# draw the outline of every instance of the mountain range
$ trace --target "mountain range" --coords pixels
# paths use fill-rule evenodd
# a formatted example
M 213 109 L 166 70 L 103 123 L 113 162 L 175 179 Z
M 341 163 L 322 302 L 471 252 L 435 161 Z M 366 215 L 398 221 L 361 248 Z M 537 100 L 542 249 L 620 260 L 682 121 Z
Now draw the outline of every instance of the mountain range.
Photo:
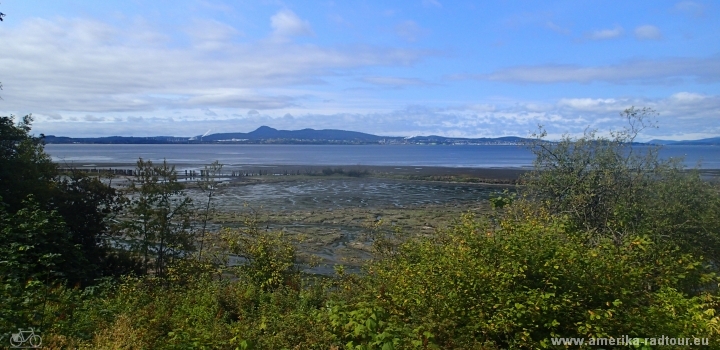
M 167 144 L 212 143 L 268 144 L 517 144 L 527 142 L 531 139 L 512 136 L 493 138 L 460 138 L 437 136 L 437 135 L 404 137 L 381 136 L 365 133 L 352 131 L 329 129 L 317 130 L 313 129 L 291 130 L 278 130 L 264 125 L 251 132 L 245 133 L 220 133 L 187 137 L 166 136 L 138 137 L 114 136 L 90 138 L 76 138 L 48 135 L 43 138 L 46 144 L 70 144 L 74 143 L 95 144 Z M 720 137 L 697 140 L 672 141 L 668 140 L 652 140 L 646 143 L 664 145 L 720 145 Z
M 646 142 L 650 144 L 667 145 L 720 145 L 720 137 L 714 137 L 712 138 L 708 138 L 696 140 L 680 140 L 682 141 L 663 140 L 653 139 L 653 140 Z
M 164 136 L 142 137 L 135 137 L 115 136 L 91 138 L 77 138 L 49 135 L 45 136 L 44 141 L 49 144 L 90 143 L 99 144 L 137 144 L 212 143 L 281 144 L 517 144 L 528 140 L 519 137 L 479 138 L 455 138 L 431 135 L 427 136 L 400 137 L 382 136 L 359 132 L 342 130 L 328 129 L 318 130 L 312 129 L 292 130 L 279 130 L 266 126 L 262 126 L 252 132 L 244 133 L 220 133 L 187 137 Z

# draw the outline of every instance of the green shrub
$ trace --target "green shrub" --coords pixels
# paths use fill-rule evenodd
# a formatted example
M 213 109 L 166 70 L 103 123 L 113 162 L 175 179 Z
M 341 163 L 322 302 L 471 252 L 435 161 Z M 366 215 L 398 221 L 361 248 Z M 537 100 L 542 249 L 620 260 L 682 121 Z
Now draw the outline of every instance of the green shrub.
M 580 233 L 572 231 L 566 219 L 549 216 L 544 218 L 528 217 L 519 221 L 503 221 L 501 229 L 496 230 L 486 223 L 468 216 L 448 231 L 429 239 L 413 240 L 404 244 L 399 255 L 371 265 L 355 305 L 366 302 L 388 312 L 385 318 L 413 329 L 423 326 L 432 342 L 442 348 L 535 348 L 548 346 L 551 337 L 602 337 L 628 335 L 640 337 L 662 335 L 707 337 L 718 341 L 717 295 L 710 292 L 718 281 L 700 260 L 671 246 L 661 246 L 644 236 L 630 237 L 620 247 L 607 238 L 590 246 Z M 662 311 L 672 309 L 672 313 Z
M 542 139 L 547 135 L 542 129 L 531 149 L 536 154 L 535 169 L 522 179 L 523 185 L 520 189 L 523 196 L 532 201 L 531 205 L 558 215 L 566 215 L 570 225 L 582 232 L 587 233 L 590 240 L 612 239 L 618 245 L 638 235 L 648 235 L 655 243 L 677 245 L 687 252 L 699 254 L 717 264 L 720 256 L 720 190 L 717 186 L 702 180 L 698 171 L 686 171 L 678 160 L 660 160 L 658 147 L 634 144 L 636 137 L 645 129 L 653 126 L 651 119 L 656 113 L 650 108 L 629 108 L 621 114 L 629 124 L 624 130 L 610 131 L 608 136 L 601 135 L 595 130 L 588 130 L 582 137 L 574 138 L 565 135 L 559 142 L 547 142 Z

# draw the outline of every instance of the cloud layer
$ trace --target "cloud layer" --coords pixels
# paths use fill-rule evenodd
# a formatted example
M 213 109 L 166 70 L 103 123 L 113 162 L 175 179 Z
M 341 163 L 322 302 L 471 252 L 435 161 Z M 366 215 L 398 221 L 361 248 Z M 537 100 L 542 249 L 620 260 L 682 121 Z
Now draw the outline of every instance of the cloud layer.
M 605 40 L 617 38 L 624 34 L 624 30 L 621 26 L 617 25 L 611 29 L 602 29 L 593 31 L 588 33 L 587 37 L 592 40 Z
M 615 64 L 598 66 L 560 65 L 560 64 L 529 66 L 521 66 L 505 68 L 489 74 L 463 75 L 455 75 L 449 78 L 456 79 L 471 79 L 497 81 L 516 83 L 538 83 L 542 84 L 561 83 L 582 83 L 601 82 L 617 84 L 636 83 L 651 83 L 670 84 L 688 79 L 702 83 L 715 83 L 720 81 L 720 55 L 707 58 L 671 58 L 650 60 L 643 59 L 621 62 Z
M 720 133 L 720 95 L 705 95 L 687 92 L 679 92 L 666 97 L 657 99 L 637 98 L 563 98 L 550 103 L 531 101 L 520 101 L 510 104 L 479 104 L 438 107 L 415 105 L 395 110 L 366 113 L 286 113 L 282 116 L 266 114 L 251 110 L 244 114 L 229 114 L 223 110 L 217 110 L 203 118 L 155 118 L 129 117 L 125 120 L 103 120 L 89 115 L 74 124 L 79 133 L 94 131 L 96 136 L 121 134 L 126 135 L 147 135 L 147 130 L 162 130 L 150 135 L 165 134 L 188 136 L 200 135 L 209 128 L 217 132 L 244 132 L 251 131 L 261 125 L 267 125 L 275 128 L 293 130 L 305 128 L 354 130 L 389 136 L 438 135 L 464 137 L 528 136 L 541 124 L 549 131 L 551 137 L 558 137 L 564 133 L 579 135 L 588 127 L 603 130 L 621 128 L 624 124 L 619 112 L 631 107 L 651 107 L 660 113 L 657 119 L 659 128 L 640 136 L 644 140 L 659 138 L 672 139 L 712 137 Z M 48 134 L 56 133 L 54 127 L 62 128 L 62 124 L 54 121 L 52 117 L 40 114 Z M 97 134 L 98 123 L 106 123 L 113 132 Z
M 104 2 L 94 5 L 58 0 L 39 10 L 22 2 L 1 5 L 14 16 L 0 26 L 3 53 L 0 57 L 0 79 L 5 87 L 0 93 L 0 115 L 36 113 L 36 132 L 72 136 L 129 135 L 200 135 L 207 130 L 250 131 L 263 124 L 282 129 L 335 128 L 403 136 L 430 134 L 473 137 L 527 134 L 540 123 L 556 134 L 581 132 L 586 127 L 616 127 L 618 113 L 629 106 L 650 106 L 660 111 L 661 132 L 667 138 L 719 135 L 720 42 L 713 30 L 720 13 L 706 2 L 684 0 L 665 4 L 642 0 L 628 4 L 595 6 L 582 3 L 561 8 L 531 1 L 521 7 L 505 2 L 470 3 L 427 0 L 408 2 L 319 2 L 312 6 L 296 1 L 235 2 L 226 0 L 189 0 L 140 6 L 135 2 Z
M 249 42 L 233 41 L 240 33 L 228 25 L 215 21 L 195 21 L 192 30 L 188 30 L 189 45 L 179 47 L 156 33 L 131 25 L 124 29 L 85 19 L 30 20 L 15 29 L 0 28 L 0 39 L 3 43 L 3 54 L 0 58 L 0 75 L 5 86 L 3 109 L 18 110 L 30 106 L 43 111 L 114 112 L 150 111 L 161 109 L 182 109 L 206 107 L 272 109 L 287 107 L 298 103 L 299 94 L 288 94 L 277 91 L 300 86 L 324 84 L 324 79 L 366 67 L 407 66 L 423 58 L 428 52 L 420 50 L 365 46 L 337 48 L 270 40 L 276 36 L 310 35 L 312 31 L 308 24 L 289 11 L 282 10 L 271 17 L 273 31 L 268 39 Z
M 639 40 L 658 40 L 662 38 L 662 34 L 659 28 L 651 25 L 643 25 L 638 27 L 634 31 L 635 37 Z

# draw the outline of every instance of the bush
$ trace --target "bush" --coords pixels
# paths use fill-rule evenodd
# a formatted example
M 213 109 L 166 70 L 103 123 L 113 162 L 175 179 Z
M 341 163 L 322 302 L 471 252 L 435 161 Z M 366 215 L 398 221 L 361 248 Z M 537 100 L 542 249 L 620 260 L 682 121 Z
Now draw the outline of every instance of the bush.
M 478 221 L 469 215 L 451 229 L 432 238 L 413 240 L 405 244 L 396 258 L 379 261 L 368 268 L 368 276 L 359 286 L 362 291 L 353 300 L 356 310 L 366 303 L 387 312 L 382 321 L 396 323 L 385 328 L 405 325 L 406 329 L 424 329 L 425 341 L 415 334 L 415 339 L 431 343 L 443 348 L 547 348 L 551 337 L 602 337 L 626 335 L 642 337 L 660 334 L 718 338 L 718 298 L 712 291 L 718 280 L 700 260 L 675 248 L 656 244 L 644 236 L 629 237 L 619 246 L 609 239 L 603 239 L 590 246 L 581 233 L 572 231 L 567 219 L 550 216 L 503 221 L 501 229 L 495 230 L 490 223 Z M 414 339 L 407 332 L 403 339 Z M 671 309 L 672 313 L 661 311 Z
M 300 284 L 300 273 L 296 259 L 296 251 L 294 245 L 285 238 L 281 232 L 267 232 L 260 229 L 257 216 L 249 216 L 244 219 L 244 227 L 236 229 L 223 229 L 220 234 L 227 247 L 226 252 L 232 254 L 241 259 L 240 264 L 232 269 L 240 279 L 265 291 L 272 291 L 285 286 L 298 289 Z
M 589 235 L 588 239 L 598 241 L 608 237 L 620 246 L 636 235 L 647 235 L 656 242 L 680 246 L 685 251 L 699 254 L 716 262 L 720 254 L 720 197 L 718 188 L 702 180 L 698 171 L 686 171 L 678 160 L 663 160 L 658 157 L 659 148 L 635 144 L 635 139 L 640 132 L 653 125 L 649 119 L 656 114 L 652 109 L 645 108 L 641 109 L 630 108 L 621 113 L 629 125 L 623 130 L 610 132 L 608 136 L 601 136 L 594 130 L 588 130 L 582 137 L 574 138 L 566 136 L 559 142 L 547 142 L 543 140 L 547 133 L 541 131 L 536 141 L 531 146 L 536 155 L 535 170 L 523 178 L 521 192 L 535 206 L 554 214 L 568 216 L 568 224 Z

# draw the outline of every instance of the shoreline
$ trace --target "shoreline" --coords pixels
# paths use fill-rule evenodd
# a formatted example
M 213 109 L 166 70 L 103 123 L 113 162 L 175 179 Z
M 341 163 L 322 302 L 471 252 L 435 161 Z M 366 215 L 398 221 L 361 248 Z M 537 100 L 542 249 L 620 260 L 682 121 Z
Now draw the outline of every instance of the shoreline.
M 517 181 L 521 175 L 533 169 L 526 167 L 454 167 L 432 166 L 421 166 L 361 165 L 296 165 L 274 164 L 243 164 L 241 165 L 225 165 L 221 172 L 220 177 L 226 177 L 235 173 L 238 178 L 245 178 L 245 174 L 252 175 L 246 177 L 265 176 L 299 175 L 320 176 L 324 170 L 335 170 L 365 172 L 368 177 L 393 177 L 411 180 L 425 180 L 438 181 L 470 179 L 480 179 L 498 181 Z M 54 162 L 62 169 L 76 169 L 95 173 L 99 171 L 116 170 L 131 170 L 135 168 L 135 164 L 119 163 L 82 162 L 86 164 L 65 164 Z M 195 164 L 182 163 L 174 164 L 180 177 L 184 177 L 184 170 L 195 171 L 199 176 L 199 171 L 204 169 L 205 164 Z
M 353 171 L 363 173 L 362 177 L 392 178 L 406 180 L 477 183 L 494 184 L 515 184 L 521 176 L 533 170 L 531 167 L 468 167 L 389 165 L 300 165 L 273 164 L 233 164 L 224 166 L 219 177 L 227 177 L 236 174 L 229 179 L 236 180 L 250 178 L 268 178 L 276 176 L 306 176 L 315 177 L 338 176 L 350 176 L 346 173 Z M 63 169 L 76 169 L 93 173 L 103 172 L 109 170 L 130 170 L 135 169 L 135 164 L 114 162 L 110 163 L 96 162 L 68 163 L 53 162 Z M 187 163 L 170 164 L 176 167 L 179 177 L 186 178 L 184 171 L 195 171 L 197 177 L 207 164 Z M 697 169 L 703 178 L 710 180 L 720 179 L 720 169 Z M 323 170 L 343 170 L 346 175 L 323 175 Z M 685 169 L 689 171 L 696 169 Z

